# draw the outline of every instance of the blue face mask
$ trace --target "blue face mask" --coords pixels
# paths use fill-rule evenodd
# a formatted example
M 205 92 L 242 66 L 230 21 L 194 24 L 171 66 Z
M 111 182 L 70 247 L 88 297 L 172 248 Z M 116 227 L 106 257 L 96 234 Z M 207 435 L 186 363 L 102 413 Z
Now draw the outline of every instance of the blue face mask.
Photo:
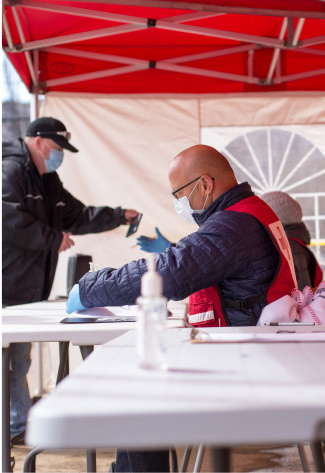
M 48 173 L 54 172 L 59 168 L 63 161 L 64 155 L 63 151 L 55 150 L 57 149 L 52 149 L 50 148 L 46 145 L 50 150 L 50 154 L 48 159 L 45 159 L 45 163 L 47 170 Z

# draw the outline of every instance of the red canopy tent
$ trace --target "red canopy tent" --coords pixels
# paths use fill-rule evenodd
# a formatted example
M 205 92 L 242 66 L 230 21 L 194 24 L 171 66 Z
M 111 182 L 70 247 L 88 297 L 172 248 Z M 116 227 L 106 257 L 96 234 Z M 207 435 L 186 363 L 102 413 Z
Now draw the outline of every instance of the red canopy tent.
M 226 93 L 280 91 L 325 91 L 325 3 L 320 0 L 218 0 L 183 1 L 155 0 L 116 0 L 112 3 L 102 0 L 75 1 L 53 0 L 6 0 L 3 11 L 3 47 L 9 58 L 30 91 L 36 93 L 58 92 L 116 94 L 153 93 Z

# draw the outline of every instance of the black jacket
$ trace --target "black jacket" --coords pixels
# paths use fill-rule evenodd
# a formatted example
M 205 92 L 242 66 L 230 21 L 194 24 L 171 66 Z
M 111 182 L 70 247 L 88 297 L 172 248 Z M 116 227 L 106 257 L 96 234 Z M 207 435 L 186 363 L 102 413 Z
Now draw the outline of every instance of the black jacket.
M 62 232 L 70 232 L 74 234 L 98 233 L 116 228 L 121 224 L 125 224 L 124 210 L 120 208 L 114 209 L 107 207 L 87 207 L 65 190 L 56 172 L 40 175 L 32 161 L 24 140 L 20 138 L 10 143 L 3 143 L 2 154 L 2 163 L 3 175 L 2 190 L 3 194 L 2 263 L 3 304 L 10 305 L 40 301 L 48 298 L 53 283 L 58 257 L 58 252 L 62 239 Z

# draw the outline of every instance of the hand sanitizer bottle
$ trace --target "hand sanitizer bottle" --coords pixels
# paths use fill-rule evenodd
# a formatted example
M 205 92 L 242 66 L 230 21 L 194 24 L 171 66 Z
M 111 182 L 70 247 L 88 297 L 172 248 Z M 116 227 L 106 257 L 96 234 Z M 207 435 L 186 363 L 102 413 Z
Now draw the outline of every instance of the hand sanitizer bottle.
M 141 283 L 141 296 L 136 301 L 139 307 L 138 328 L 137 340 L 138 342 L 138 353 L 139 365 L 145 369 L 154 369 L 161 370 L 167 368 L 165 334 L 167 311 L 167 299 L 162 295 L 163 283 L 161 276 L 156 271 L 156 254 L 150 254 L 147 259 L 147 272 L 142 276 Z

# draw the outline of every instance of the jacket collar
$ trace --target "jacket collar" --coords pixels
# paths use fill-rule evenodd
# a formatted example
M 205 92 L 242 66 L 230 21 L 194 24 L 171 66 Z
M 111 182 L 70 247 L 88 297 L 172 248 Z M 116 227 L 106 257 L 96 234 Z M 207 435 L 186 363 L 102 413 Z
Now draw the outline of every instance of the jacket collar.
M 294 223 L 287 225 L 283 225 L 285 231 L 288 238 L 293 238 L 301 240 L 304 243 L 308 245 L 310 244 L 310 234 L 307 228 L 303 222 L 295 223 Z
M 27 146 L 23 138 L 19 138 L 21 141 L 22 146 L 24 154 L 25 164 L 26 168 L 28 169 L 40 179 L 41 177 L 36 166 L 33 161 L 31 157 L 31 155 Z
M 253 196 L 254 194 L 252 191 L 251 187 L 246 181 L 233 187 L 221 195 L 210 204 L 210 206 L 200 214 L 193 214 L 194 219 L 199 226 L 202 226 L 212 214 L 222 211 L 240 201 L 246 198 Z

